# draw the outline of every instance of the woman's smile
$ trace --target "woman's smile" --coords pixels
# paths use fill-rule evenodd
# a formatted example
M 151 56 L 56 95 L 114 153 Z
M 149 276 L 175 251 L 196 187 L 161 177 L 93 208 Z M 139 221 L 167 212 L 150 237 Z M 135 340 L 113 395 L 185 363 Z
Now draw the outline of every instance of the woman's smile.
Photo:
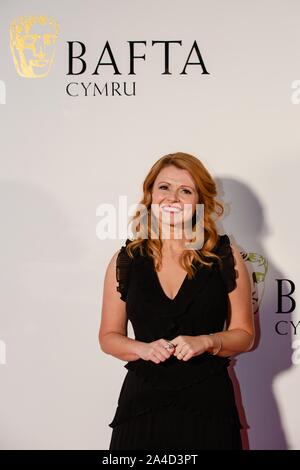
M 164 212 L 173 213 L 179 213 L 183 210 L 181 208 L 176 206 L 164 205 L 165 206 L 161 206 L 161 207 Z

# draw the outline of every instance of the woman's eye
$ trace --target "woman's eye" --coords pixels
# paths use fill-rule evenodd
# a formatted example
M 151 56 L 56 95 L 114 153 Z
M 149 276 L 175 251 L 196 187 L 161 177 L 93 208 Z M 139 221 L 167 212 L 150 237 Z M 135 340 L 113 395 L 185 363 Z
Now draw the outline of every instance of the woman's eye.
M 183 191 L 187 191 L 187 194 L 191 194 L 191 191 L 187 189 L 183 189 Z
M 182 191 L 185 191 L 185 194 L 192 194 L 191 191 L 185 188 L 182 188 Z M 164 185 L 162 185 L 158 187 L 160 188 L 158 189 L 164 189 L 162 190 L 167 189 L 168 189 L 168 186 Z

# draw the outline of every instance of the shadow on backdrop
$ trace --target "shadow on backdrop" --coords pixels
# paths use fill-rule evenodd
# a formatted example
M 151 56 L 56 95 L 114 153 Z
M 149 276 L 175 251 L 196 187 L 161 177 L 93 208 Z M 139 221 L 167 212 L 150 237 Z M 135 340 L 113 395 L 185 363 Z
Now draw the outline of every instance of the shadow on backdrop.
M 247 184 L 227 177 L 215 178 L 218 190 L 218 196 L 225 206 L 225 211 L 222 219 L 217 223 L 220 233 L 226 233 L 243 254 L 247 253 L 260 255 L 267 261 L 267 272 L 264 282 L 262 281 L 260 287 L 264 284 L 264 290 L 260 290 L 260 303 L 259 307 L 253 302 L 256 336 L 255 343 L 251 351 L 236 356 L 229 367 L 229 371 L 234 387 L 241 420 L 243 425 L 242 436 L 244 449 L 265 449 L 269 450 L 274 449 L 287 450 L 288 446 L 280 417 L 278 406 L 272 389 L 272 385 L 276 376 L 291 367 L 291 339 L 289 335 L 283 336 L 278 335 L 275 330 L 275 322 L 282 318 L 277 313 L 277 284 L 276 280 L 285 277 L 270 257 L 264 242 L 269 233 L 262 206 L 257 196 Z M 252 280 L 251 262 L 246 263 Z

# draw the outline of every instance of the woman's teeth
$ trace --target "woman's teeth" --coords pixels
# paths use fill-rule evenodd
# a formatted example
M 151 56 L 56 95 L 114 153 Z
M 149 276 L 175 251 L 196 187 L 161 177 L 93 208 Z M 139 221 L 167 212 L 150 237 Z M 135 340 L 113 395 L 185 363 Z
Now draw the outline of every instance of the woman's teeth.
M 166 212 L 174 212 L 178 213 L 182 211 L 180 210 L 182 209 L 175 207 L 164 206 L 163 208 L 162 206 L 162 210 Z

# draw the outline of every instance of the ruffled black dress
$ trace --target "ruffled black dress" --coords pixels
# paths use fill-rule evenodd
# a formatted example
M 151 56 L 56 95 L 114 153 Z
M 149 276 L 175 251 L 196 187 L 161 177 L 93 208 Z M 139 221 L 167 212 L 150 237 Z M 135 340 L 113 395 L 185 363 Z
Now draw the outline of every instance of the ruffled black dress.
M 128 371 L 124 379 L 118 400 L 118 405 L 113 419 L 109 426 L 113 428 L 109 450 L 129 450 L 142 449 L 146 450 L 203 449 L 242 449 L 240 431 L 242 427 L 236 405 L 232 383 L 227 368 L 230 362 L 230 357 L 222 357 L 206 352 L 187 361 L 178 360 L 174 355 L 159 364 L 141 359 L 127 362 L 124 366 Z M 162 338 L 170 340 L 179 335 L 188 335 L 192 336 L 222 331 L 228 310 L 228 293 L 236 287 L 236 275 L 229 237 L 225 235 L 219 235 L 214 251 L 221 255 L 223 260 L 222 266 L 214 259 L 212 267 L 199 266 L 195 278 L 190 280 L 186 276 L 175 298 L 171 299 L 165 295 L 160 283 L 151 258 L 136 251 L 133 259 L 127 255 L 125 247 L 131 240 L 127 239 L 117 258 L 117 270 L 118 290 L 121 294 L 121 298 L 126 304 L 127 315 L 132 324 L 136 340 L 149 342 Z

